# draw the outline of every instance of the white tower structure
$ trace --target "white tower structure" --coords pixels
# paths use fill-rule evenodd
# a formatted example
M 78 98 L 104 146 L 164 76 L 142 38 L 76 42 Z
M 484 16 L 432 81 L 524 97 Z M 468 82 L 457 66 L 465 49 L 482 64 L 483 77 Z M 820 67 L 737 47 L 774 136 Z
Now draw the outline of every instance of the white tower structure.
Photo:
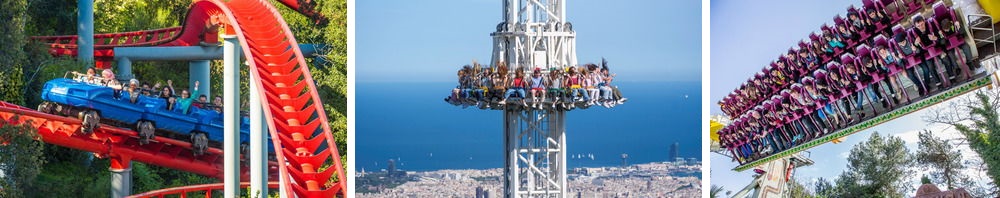
M 577 61 L 575 43 L 575 33 L 572 29 L 572 24 L 566 20 L 566 4 L 564 0 L 503 0 L 503 11 L 502 22 L 498 24 L 496 32 L 491 34 L 494 40 L 491 65 L 501 62 L 507 63 L 510 69 L 522 68 L 527 69 L 538 67 L 545 69 L 552 67 L 577 66 Z
M 566 197 L 567 171 L 565 125 L 566 109 L 530 109 L 515 105 L 507 105 L 504 109 L 505 159 L 505 170 L 504 191 L 505 197 Z M 523 69 L 529 70 L 538 66 L 546 71 L 550 68 L 560 68 L 577 65 L 575 45 L 575 34 L 570 23 L 566 19 L 566 5 L 564 0 L 503 0 L 503 21 L 497 25 L 497 31 L 491 34 L 494 44 L 491 64 L 506 63 L 509 70 Z

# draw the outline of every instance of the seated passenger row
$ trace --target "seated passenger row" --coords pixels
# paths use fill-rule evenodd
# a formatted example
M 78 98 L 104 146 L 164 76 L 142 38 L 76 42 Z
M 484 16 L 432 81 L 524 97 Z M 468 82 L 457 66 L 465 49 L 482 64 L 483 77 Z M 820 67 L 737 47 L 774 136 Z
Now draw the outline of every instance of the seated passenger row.
M 922 21 L 925 25 L 920 26 L 931 30 L 916 31 L 906 31 L 900 23 L 890 29 L 886 27 L 891 19 L 882 12 L 871 8 L 867 11 L 858 11 L 852 7 L 848 10 L 848 22 L 836 16 L 837 28 L 831 28 L 825 25 L 821 28 L 823 32 L 821 37 L 814 34 L 810 35 L 811 42 L 804 41 L 799 43 L 799 49 L 790 49 L 789 52 L 768 66 L 719 102 L 723 112 L 732 117 L 745 113 L 753 105 L 758 104 L 769 96 L 776 94 L 776 90 L 787 87 L 790 82 L 798 81 L 804 76 L 830 61 L 834 61 L 844 53 L 853 53 L 860 44 L 869 45 L 882 44 L 872 37 L 880 35 L 898 35 L 903 33 L 907 40 L 912 40 L 913 35 L 927 35 L 926 31 L 942 35 L 934 37 L 935 43 L 938 37 L 944 37 L 945 45 L 959 46 L 965 41 L 964 30 L 961 25 L 960 19 L 956 17 L 955 11 L 940 2 L 934 5 L 933 16 L 925 21 L 919 13 L 912 17 L 910 22 Z M 968 46 L 964 46 L 963 51 L 966 58 L 970 58 Z M 923 43 L 931 38 L 921 38 Z M 940 51 L 930 50 L 936 54 Z M 955 64 L 948 63 L 949 68 Z M 893 39 L 898 41 L 903 39 Z
M 616 75 L 610 73 L 606 61 L 600 67 L 595 64 L 587 64 L 577 67 L 552 67 L 546 70 L 536 67 L 526 76 L 526 68 L 518 68 L 510 71 L 503 62 L 498 63 L 496 68 L 484 67 L 476 63 L 462 67 L 458 72 L 459 85 L 453 89 L 451 94 L 445 101 L 455 105 L 470 106 L 477 106 L 484 108 L 499 107 L 505 105 L 513 105 L 507 100 L 512 99 L 519 101 L 517 104 L 525 107 L 538 109 L 551 108 L 573 109 L 579 105 L 583 107 L 594 105 L 601 105 L 609 108 L 619 104 L 623 104 L 626 100 L 616 86 L 611 85 Z
M 873 39 L 874 49 L 865 44 L 858 45 L 854 50 L 859 56 L 848 53 L 842 54 L 838 60 L 833 60 L 785 88 L 780 89 L 777 93 L 736 118 L 733 123 L 719 132 L 723 146 L 743 163 L 755 160 L 762 156 L 781 151 L 823 136 L 866 118 L 865 112 L 877 114 L 878 110 L 874 105 L 879 102 L 885 111 L 890 111 L 915 98 L 925 97 L 951 86 L 962 78 L 971 79 L 971 56 L 968 45 L 964 42 L 950 42 L 963 36 L 956 23 L 947 23 L 933 30 L 932 20 L 923 20 L 922 15 L 912 17 L 913 25 L 907 32 L 899 31 L 890 39 L 880 34 Z M 909 80 L 918 93 L 907 93 L 903 80 Z M 866 101 L 870 108 L 863 106 Z
M 73 72 L 76 76 L 75 80 L 92 84 L 106 86 L 115 90 L 114 98 L 127 98 L 132 103 L 138 103 L 139 96 L 156 97 L 166 100 L 166 104 L 164 108 L 168 110 L 175 110 L 182 113 L 187 114 L 192 106 L 221 112 L 223 105 L 221 97 L 216 96 L 213 102 L 209 103 L 206 95 L 200 93 L 198 89 L 199 81 L 195 81 L 193 93 L 184 88 L 178 96 L 174 94 L 173 80 L 167 80 L 165 86 L 158 82 L 151 87 L 148 83 L 141 83 L 136 79 L 131 79 L 126 83 L 119 82 L 115 77 L 115 74 L 109 69 L 104 69 L 99 76 L 94 68 L 88 68 L 85 74 L 83 73 Z M 199 96 L 197 101 L 191 96 Z

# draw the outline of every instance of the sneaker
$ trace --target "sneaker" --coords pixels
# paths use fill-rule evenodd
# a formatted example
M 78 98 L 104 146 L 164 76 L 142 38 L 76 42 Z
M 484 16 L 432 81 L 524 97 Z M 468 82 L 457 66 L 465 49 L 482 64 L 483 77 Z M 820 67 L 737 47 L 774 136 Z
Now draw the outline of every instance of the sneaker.
M 505 100 L 502 100 L 497 103 L 502 105 L 505 104 L 506 104 Z

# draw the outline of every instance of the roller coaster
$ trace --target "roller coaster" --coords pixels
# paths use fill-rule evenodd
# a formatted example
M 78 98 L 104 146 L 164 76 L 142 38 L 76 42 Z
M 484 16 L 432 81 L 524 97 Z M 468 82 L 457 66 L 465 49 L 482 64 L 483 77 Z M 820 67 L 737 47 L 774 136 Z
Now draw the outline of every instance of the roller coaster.
M 220 29 L 224 29 L 223 35 L 231 35 L 237 39 L 249 67 L 251 81 L 257 82 L 252 88 L 260 91 L 264 117 L 271 139 L 274 160 L 268 164 L 269 179 L 285 181 L 278 185 L 271 183 L 269 187 L 281 186 L 283 194 L 300 197 L 324 197 L 345 196 L 346 180 L 338 151 L 314 82 L 309 71 L 303 55 L 291 31 L 275 7 L 265 0 L 193 0 L 182 26 L 151 30 L 94 35 L 93 58 L 98 68 L 110 68 L 117 47 L 153 47 L 218 45 Z M 120 107 L 73 106 L 68 101 L 55 102 L 69 97 L 53 97 L 61 91 L 58 85 L 67 85 L 65 91 L 88 90 L 96 94 L 110 91 L 99 87 L 76 84 L 68 79 L 58 79 L 50 82 L 45 100 L 52 101 L 35 110 L 0 101 L 0 118 L 11 124 L 27 124 L 37 129 L 44 142 L 93 153 L 97 156 L 110 158 L 112 169 L 127 169 L 131 160 L 223 179 L 223 150 L 204 145 L 201 140 L 212 139 L 209 132 L 196 129 L 212 125 L 213 119 L 203 119 L 166 114 L 161 118 L 137 119 L 144 116 L 121 117 L 98 109 Z M 31 38 L 49 45 L 51 55 L 77 56 L 82 49 L 77 43 L 81 39 L 75 35 L 60 36 L 40 36 Z M 191 192 L 204 192 L 210 196 L 212 191 L 222 189 L 222 185 L 215 184 L 166 189 L 137 195 L 143 197 L 157 197 L 167 195 L 184 195 Z M 305 0 L 280 0 L 281 3 L 311 18 L 317 24 L 327 23 L 327 19 L 314 10 L 315 2 Z M 151 129 L 164 130 L 179 134 L 197 131 L 199 141 L 190 142 L 165 136 L 149 136 Z M 178 128 L 170 129 L 169 125 L 153 120 L 174 119 L 190 121 L 195 129 Z M 140 99 L 138 103 L 155 107 L 160 102 L 154 99 Z M 156 113 L 136 106 L 133 112 L 148 112 L 150 116 Z M 247 179 L 247 168 L 242 168 L 242 178 Z M 210 112 L 200 112 L 195 114 L 205 115 Z M 112 119 L 99 119 L 101 115 Z

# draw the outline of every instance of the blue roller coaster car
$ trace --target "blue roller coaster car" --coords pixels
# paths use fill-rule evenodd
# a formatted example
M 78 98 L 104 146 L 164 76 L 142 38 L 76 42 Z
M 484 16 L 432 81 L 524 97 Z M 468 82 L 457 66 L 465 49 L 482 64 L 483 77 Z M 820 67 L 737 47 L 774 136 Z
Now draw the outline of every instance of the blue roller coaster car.
M 102 123 L 115 126 L 130 128 L 139 132 L 139 144 L 147 144 L 155 135 L 157 130 L 166 135 L 188 137 L 194 149 L 196 155 L 203 154 L 211 142 L 219 143 L 223 142 L 223 115 L 217 111 L 199 108 L 192 106 L 189 114 L 185 114 L 179 109 L 167 110 L 167 100 L 157 97 L 137 96 L 134 104 L 131 100 L 128 92 L 117 93 L 114 89 L 104 86 L 91 84 L 65 78 L 59 78 L 46 82 L 42 92 L 42 98 L 45 102 L 39 105 L 38 110 L 42 112 L 66 116 L 73 116 L 83 120 L 81 131 L 85 133 L 90 133 Z M 242 153 L 246 152 L 249 139 L 249 117 L 241 116 L 240 131 L 241 147 Z M 268 141 L 270 152 L 274 152 L 272 143 Z

